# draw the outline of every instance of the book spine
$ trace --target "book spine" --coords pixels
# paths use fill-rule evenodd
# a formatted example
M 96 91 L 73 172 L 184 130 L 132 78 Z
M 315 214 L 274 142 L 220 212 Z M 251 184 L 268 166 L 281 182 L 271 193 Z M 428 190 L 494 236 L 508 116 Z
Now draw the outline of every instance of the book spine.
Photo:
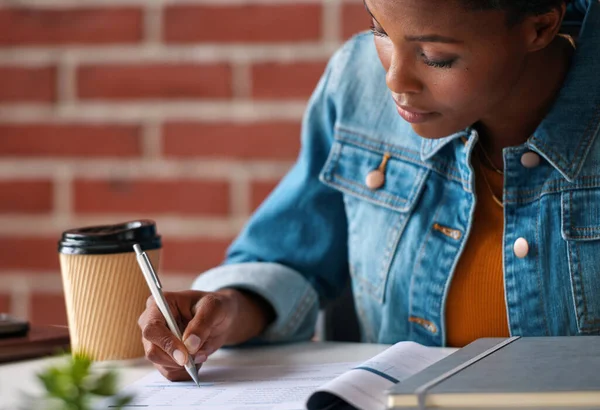
M 426 410 L 426 399 L 427 393 L 430 389 L 475 363 L 499 350 L 520 338 L 520 336 L 513 336 L 515 337 L 508 338 L 485 351 L 469 360 L 439 376 L 438 377 L 419 387 L 415 390 L 418 400 L 419 410 Z

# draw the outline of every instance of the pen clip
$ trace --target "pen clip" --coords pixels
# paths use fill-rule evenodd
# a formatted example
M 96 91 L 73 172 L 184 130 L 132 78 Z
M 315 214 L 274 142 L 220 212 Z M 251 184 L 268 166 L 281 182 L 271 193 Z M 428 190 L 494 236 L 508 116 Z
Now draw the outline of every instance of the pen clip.
M 143 257 L 146 263 L 150 276 L 153 280 L 159 289 L 162 289 L 162 285 L 153 267 L 153 266 L 146 253 L 144 251 L 141 256 Z
M 139 244 L 134 244 L 133 247 L 137 257 L 138 263 L 148 282 L 148 284 L 151 288 L 150 280 L 154 283 L 158 289 L 162 289 L 162 285 L 156 273 L 150 260 Z M 139 261 L 141 257 L 142 261 Z

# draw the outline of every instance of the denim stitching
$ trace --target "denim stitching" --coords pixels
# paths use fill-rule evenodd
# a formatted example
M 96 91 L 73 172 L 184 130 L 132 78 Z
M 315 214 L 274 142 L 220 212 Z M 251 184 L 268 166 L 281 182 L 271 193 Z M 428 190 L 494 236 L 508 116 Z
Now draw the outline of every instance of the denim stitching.
M 538 275 L 538 286 L 540 293 L 540 297 L 542 301 L 542 305 L 544 310 L 544 314 L 542 316 L 543 320 L 546 330 L 546 335 L 550 335 L 549 325 L 547 319 L 547 310 L 542 283 L 543 283 L 541 271 L 539 266 L 540 252 L 540 247 L 539 228 L 540 222 L 539 220 L 541 212 L 540 209 L 542 205 L 538 202 L 538 206 L 536 222 L 535 229 L 535 237 L 537 249 L 537 254 L 535 260 L 535 268 Z
M 408 220 L 408 216 L 403 216 L 403 218 L 400 222 L 400 226 L 397 227 L 394 232 L 394 239 L 389 241 L 386 247 L 386 255 L 383 261 L 384 261 L 382 269 L 385 276 L 385 280 L 383 282 L 383 294 L 381 300 L 382 304 L 385 300 L 385 295 L 388 284 L 390 272 L 397 253 L 398 246 L 403 232 L 406 227 Z
M 370 197 L 360 192 L 355 191 L 351 191 L 349 187 L 345 187 L 343 184 L 338 184 L 334 181 L 330 181 L 329 183 L 342 189 L 349 190 L 349 193 L 353 194 L 362 198 L 368 200 L 375 202 L 375 203 L 389 207 L 398 208 L 398 210 L 404 210 L 404 208 L 393 204 L 393 202 L 399 202 L 405 205 L 408 201 L 399 197 L 394 196 L 390 194 L 384 192 L 380 192 L 379 195 L 389 198 L 390 203 L 381 201 L 374 197 Z M 348 180 L 342 177 L 338 174 L 335 174 L 334 177 L 342 182 L 357 188 L 364 190 L 364 186 L 361 185 L 353 181 Z
M 573 218 L 573 214 L 570 209 L 574 201 L 573 196 L 576 191 L 569 191 L 568 195 L 569 202 L 565 208 L 568 208 L 569 220 L 569 226 L 565 228 L 565 233 L 568 238 L 566 238 L 572 240 L 583 239 L 596 239 L 600 238 L 600 227 L 574 227 L 575 224 Z M 576 235 L 575 232 L 582 232 L 593 232 L 589 234 L 582 234 Z
M 411 282 L 410 287 L 411 291 L 409 294 L 410 301 L 409 310 L 409 317 L 413 316 L 412 306 L 413 308 L 412 301 L 412 293 L 415 276 L 419 269 L 421 265 L 421 261 L 422 261 L 426 246 L 433 230 L 429 229 L 425 238 L 422 246 L 417 257 L 417 262 L 414 269 L 413 273 L 411 276 Z M 443 207 L 443 201 L 440 205 L 433 218 L 433 220 L 437 220 L 438 216 L 441 211 Z
M 402 149 L 398 149 L 399 146 L 390 144 L 373 138 L 362 133 L 339 126 L 335 128 L 341 132 L 351 134 L 365 139 L 374 143 L 374 144 L 378 144 L 387 147 L 391 147 L 395 151 L 403 151 L 408 152 L 414 154 L 417 159 L 420 155 L 419 151 L 410 149 L 408 148 L 402 147 Z M 347 142 L 352 142 L 342 136 L 340 139 L 344 140 Z
M 359 282 L 363 289 L 365 289 L 370 296 L 374 299 L 378 301 L 378 299 L 376 295 L 377 289 L 378 288 L 374 287 L 374 284 L 369 281 L 365 278 L 363 277 L 355 271 L 355 275 L 354 278 Z
M 285 336 L 293 331 L 297 330 L 297 328 L 300 323 L 300 318 L 307 312 L 310 305 L 313 300 L 310 296 L 310 289 L 307 288 L 304 293 L 300 299 L 299 303 L 296 305 L 295 310 L 287 324 L 285 325 L 279 333 L 281 337 Z
M 598 180 L 596 183 L 578 184 L 575 186 L 565 186 L 561 183 L 555 184 L 553 180 L 549 183 L 545 184 L 546 189 L 540 188 L 532 190 L 518 191 L 514 195 L 507 191 L 505 199 L 505 203 L 517 204 L 521 204 L 533 201 L 545 195 L 560 193 L 573 190 L 578 190 L 592 188 L 590 189 L 600 188 L 600 177 L 591 176 L 585 178 Z M 509 199 L 512 195 L 513 199 Z M 527 194 L 524 196 L 521 194 Z M 548 188 L 552 187 L 552 189 Z
M 576 243 L 574 245 L 576 251 L 577 257 L 577 267 L 578 267 L 577 271 L 580 275 L 580 283 L 581 291 L 584 307 L 583 317 L 582 318 L 583 324 L 588 325 L 600 324 L 600 319 L 590 320 L 587 319 L 589 315 L 587 301 L 582 271 L 581 265 L 580 252 L 580 244 Z M 586 331 L 593 331 L 600 330 L 600 326 L 599 328 L 586 329 Z
M 600 105 L 596 107 L 594 115 L 584 130 L 583 135 L 575 149 L 574 158 L 578 161 L 573 161 L 569 162 L 565 159 L 562 156 L 558 151 L 552 149 L 543 141 L 534 137 L 534 141 L 539 145 L 541 145 L 542 149 L 549 152 L 552 152 L 561 164 L 560 166 L 573 172 L 575 167 L 569 167 L 570 163 L 574 165 L 577 163 L 580 167 L 582 161 L 581 154 L 578 152 L 585 146 L 589 146 L 593 140 L 594 134 L 590 132 L 594 124 L 597 124 L 600 119 Z
M 419 154 L 418 152 L 408 149 L 399 149 L 395 146 L 384 142 L 375 140 L 362 134 L 337 127 L 338 131 L 346 132 L 374 142 L 387 148 L 382 150 L 374 146 L 365 144 L 360 141 L 357 141 L 346 138 L 339 134 L 337 134 L 337 141 L 353 145 L 372 151 L 379 153 L 383 153 L 387 150 L 395 155 L 391 156 L 425 167 L 430 168 L 445 176 L 462 183 L 466 182 L 461 178 L 461 174 L 459 169 L 451 165 L 445 161 L 440 161 L 436 157 L 432 157 L 428 162 L 424 162 L 416 158 L 413 158 L 402 155 L 401 152 L 405 152 Z M 444 172 L 444 168 L 452 172 L 450 173 Z

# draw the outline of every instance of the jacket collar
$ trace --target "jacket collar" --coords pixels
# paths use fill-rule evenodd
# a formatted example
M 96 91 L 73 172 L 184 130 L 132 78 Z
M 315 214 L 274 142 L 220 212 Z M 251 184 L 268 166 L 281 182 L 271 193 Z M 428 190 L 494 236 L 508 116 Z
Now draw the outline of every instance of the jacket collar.
M 577 43 L 577 49 L 574 54 L 571 67 L 552 109 L 526 144 L 529 149 L 540 154 L 570 182 L 577 178 L 581 170 L 593 143 L 600 132 L 600 82 L 597 77 L 600 70 L 600 2 L 591 0 Z M 421 156 L 423 160 L 430 159 L 446 145 L 458 138 L 464 136 L 468 137 L 472 135 L 472 130 L 468 129 L 443 138 L 434 140 L 423 139 L 421 146 Z

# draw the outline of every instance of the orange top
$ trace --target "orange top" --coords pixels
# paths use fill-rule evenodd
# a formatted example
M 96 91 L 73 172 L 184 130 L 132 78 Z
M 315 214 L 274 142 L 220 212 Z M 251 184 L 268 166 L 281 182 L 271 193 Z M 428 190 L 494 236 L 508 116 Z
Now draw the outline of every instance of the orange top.
M 509 333 L 504 292 L 502 253 L 503 235 L 503 209 L 492 198 L 492 189 L 498 199 L 502 198 L 503 175 L 489 169 L 475 161 L 477 180 L 476 186 L 477 202 L 472 230 L 463 253 L 457 265 L 451 284 L 447 300 L 446 313 L 447 346 L 461 347 L 480 337 L 508 337 Z M 483 176 L 487 177 L 488 185 Z

